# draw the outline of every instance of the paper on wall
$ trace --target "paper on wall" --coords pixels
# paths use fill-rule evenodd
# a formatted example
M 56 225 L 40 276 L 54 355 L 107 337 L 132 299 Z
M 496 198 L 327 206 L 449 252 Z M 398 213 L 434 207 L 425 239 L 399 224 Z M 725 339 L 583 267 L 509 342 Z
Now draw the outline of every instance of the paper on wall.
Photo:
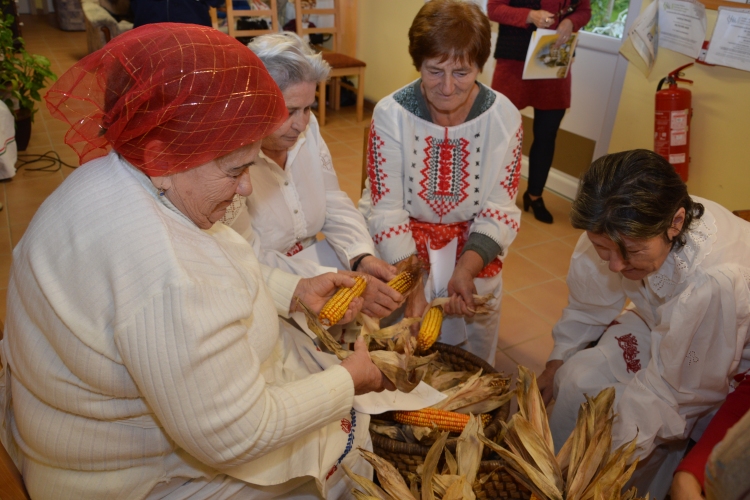
M 717 64 L 743 70 L 750 71 L 750 10 L 738 8 L 719 7 L 716 24 L 706 57 L 706 62 L 710 64 Z
M 425 294 L 427 301 L 431 302 L 434 298 L 443 297 L 448 297 L 447 287 L 455 268 L 458 239 L 454 239 L 439 250 L 433 250 L 428 242 L 427 247 L 430 266 L 430 272 L 426 283 Z M 468 340 L 465 319 L 459 316 L 446 316 L 443 320 L 439 341 L 451 345 L 458 345 Z
M 653 68 L 659 45 L 657 26 L 658 12 L 658 2 L 655 0 L 645 8 L 633 24 L 626 40 L 620 48 L 620 53 L 625 57 L 647 76 L 648 76 Z
M 687 0 L 658 0 L 659 46 L 696 58 L 699 56 L 706 33 L 707 27 L 705 8 L 703 4 Z

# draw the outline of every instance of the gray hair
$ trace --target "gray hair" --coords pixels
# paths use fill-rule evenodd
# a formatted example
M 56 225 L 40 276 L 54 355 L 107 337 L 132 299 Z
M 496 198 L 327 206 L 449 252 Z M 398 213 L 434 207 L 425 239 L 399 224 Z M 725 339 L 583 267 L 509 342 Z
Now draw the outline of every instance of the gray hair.
M 297 34 L 290 32 L 284 32 L 256 37 L 248 46 L 262 61 L 271 76 L 283 92 L 291 85 L 304 82 L 319 82 L 327 79 L 330 71 L 330 65 L 323 60 L 321 54 L 316 54 Z
M 689 196 L 686 185 L 669 162 L 654 152 L 641 149 L 610 154 L 597 159 L 582 176 L 576 198 L 572 204 L 570 218 L 573 227 L 608 236 L 619 247 L 623 257 L 627 259 L 627 251 L 622 240 L 622 236 L 635 239 L 647 239 L 661 235 L 677 249 L 686 243 L 685 234 L 693 223 L 703 215 L 704 207 Z M 685 219 L 681 232 L 671 241 L 666 233 L 672 225 L 673 217 L 680 208 L 685 208 Z

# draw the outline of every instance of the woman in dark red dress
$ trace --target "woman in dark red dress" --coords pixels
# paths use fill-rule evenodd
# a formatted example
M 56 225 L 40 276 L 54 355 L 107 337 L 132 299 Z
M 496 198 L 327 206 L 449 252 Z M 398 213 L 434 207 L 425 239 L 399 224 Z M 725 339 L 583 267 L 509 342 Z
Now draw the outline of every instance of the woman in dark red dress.
M 565 42 L 588 22 L 591 16 L 590 0 L 489 0 L 487 10 L 490 19 L 499 23 L 500 27 L 494 56 L 497 60 L 491 87 L 508 97 L 519 110 L 529 106 L 534 107 L 534 138 L 529 155 L 529 177 L 528 188 L 523 197 L 524 211 L 532 208 L 536 219 L 546 223 L 553 223 L 553 218 L 544 205 L 542 194 L 553 159 L 556 135 L 566 109 L 570 107 L 571 83 L 570 71 L 565 79 L 522 80 L 523 67 L 532 33 L 538 28 L 555 29 L 561 36 L 560 43 Z

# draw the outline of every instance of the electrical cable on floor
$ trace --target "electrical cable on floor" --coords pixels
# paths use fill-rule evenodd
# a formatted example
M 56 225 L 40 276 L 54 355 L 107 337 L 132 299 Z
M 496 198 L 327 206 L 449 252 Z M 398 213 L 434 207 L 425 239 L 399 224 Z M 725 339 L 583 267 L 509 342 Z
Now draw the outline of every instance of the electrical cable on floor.
M 72 165 L 64 162 L 56 151 L 52 150 L 42 154 L 26 154 L 22 153 L 18 154 L 18 160 L 16 166 L 16 170 L 24 169 L 31 172 L 55 172 L 61 170 L 63 165 L 72 169 L 76 169 L 77 165 Z M 42 166 L 34 167 L 30 167 L 27 165 L 38 163 L 41 162 L 45 162 Z

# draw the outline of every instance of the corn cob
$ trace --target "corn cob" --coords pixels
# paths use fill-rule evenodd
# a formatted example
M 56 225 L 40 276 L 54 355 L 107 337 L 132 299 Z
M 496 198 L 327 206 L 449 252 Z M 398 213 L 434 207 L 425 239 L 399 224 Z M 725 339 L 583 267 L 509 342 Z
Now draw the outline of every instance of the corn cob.
M 448 431 L 457 433 L 461 433 L 466 425 L 469 421 L 469 415 L 448 411 L 431 408 L 414 411 L 394 411 L 394 420 L 399 423 L 427 427 L 436 427 L 441 431 Z M 489 414 L 481 414 L 482 425 L 487 425 L 493 417 Z
M 423 351 L 430 348 L 435 342 L 440 334 L 443 317 L 443 312 L 442 307 L 436 306 L 430 308 L 424 317 L 420 328 L 417 340 L 418 349 Z
M 367 285 L 365 279 L 361 276 L 354 277 L 355 285 L 350 288 L 341 288 L 329 299 L 319 313 L 319 320 L 325 326 L 330 326 L 338 323 L 345 314 L 349 305 L 353 299 L 362 295 Z
M 405 270 L 400 273 L 386 284 L 403 295 L 410 290 L 415 283 L 417 279 L 417 275 L 410 270 Z

